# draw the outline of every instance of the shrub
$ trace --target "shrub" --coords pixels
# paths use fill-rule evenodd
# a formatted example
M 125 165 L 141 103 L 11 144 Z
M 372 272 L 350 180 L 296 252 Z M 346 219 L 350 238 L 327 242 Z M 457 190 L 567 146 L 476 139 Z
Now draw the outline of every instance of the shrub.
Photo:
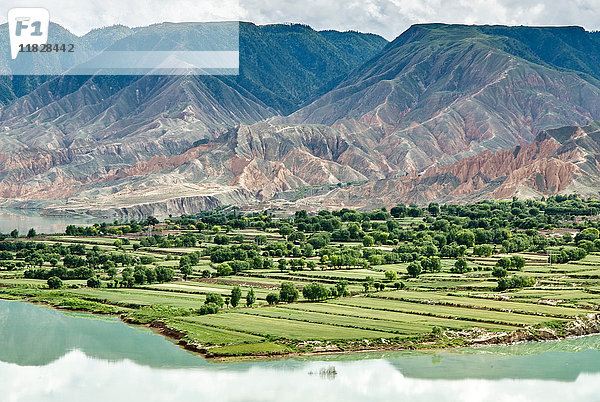
M 271 293 L 266 296 L 266 300 L 269 305 L 273 305 L 278 303 L 279 301 L 279 295 L 278 295 L 274 293 Z
M 233 273 L 233 269 L 231 267 L 228 263 L 221 263 L 223 264 L 219 264 L 216 269 L 217 271 L 217 275 L 220 276 L 227 276 L 232 274 Z
M 284 282 L 281 284 L 280 297 L 280 301 L 289 303 L 294 302 L 298 299 L 299 295 L 299 291 L 296 288 L 292 282 Z
M 214 314 L 218 313 L 219 309 L 219 308 L 216 304 L 212 303 L 208 303 L 203 305 L 202 305 L 199 310 L 199 314 L 201 315 Z
M 498 290 L 503 291 L 508 289 L 519 288 L 534 286 L 536 282 L 536 279 L 532 277 L 514 276 L 509 278 L 500 278 L 498 281 Z
M 416 278 L 417 277 L 421 274 L 422 270 L 422 268 L 420 262 L 416 261 L 409 264 L 407 268 L 408 274 L 412 277 Z
M 397 279 L 397 274 L 395 271 L 389 270 L 387 271 L 385 271 L 385 276 L 386 280 L 391 281 L 393 281 Z
M 224 303 L 223 299 L 220 294 L 214 293 L 208 293 L 205 300 L 205 304 L 211 304 L 211 303 L 216 305 L 220 308 L 223 307 Z
M 87 280 L 87 286 L 91 288 L 100 288 L 101 286 L 101 282 L 99 278 L 95 277 L 92 277 Z
M 451 272 L 460 274 L 464 274 L 470 270 L 469 268 L 466 260 L 462 258 L 458 258 L 451 270 Z
M 311 301 L 317 301 L 326 299 L 330 295 L 330 291 L 323 284 L 317 283 L 312 283 L 305 286 L 302 291 L 304 297 Z
M 63 286 L 63 282 L 62 281 L 59 277 L 53 276 L 47 280 L 47 283 L 50 289 L 58 289 L 62 287 Z

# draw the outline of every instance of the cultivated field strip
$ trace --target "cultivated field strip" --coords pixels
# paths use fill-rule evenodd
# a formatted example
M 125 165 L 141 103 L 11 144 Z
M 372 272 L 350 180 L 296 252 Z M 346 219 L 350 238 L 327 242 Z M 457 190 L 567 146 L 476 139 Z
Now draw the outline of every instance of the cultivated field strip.
M 282 308 L 262 308 L 260 309 L 253 309 L 244 311 L 245 314 L 258 316 L 297 321 L 360 329 L 393 333 L 397 335 L 414 335 L 425 332 L 430 332 L 433 326 L 417 322 L 382 320 L 377 320 L 369 318 L 363 318 L 356 316 L 349 316 L 326 313 L 313 312 L 305 310 L 298 310 Z
M 91 299 L 101 301 L 105 300 L 110 303 L 122 305 L 135 305 L 139 306 L 162 305 L 179 308 L 196 309 L 204 302 L 205 295 L 185 294 L 170 292 L 153 291 L 142 289 L 98 289 L 82 288 L 64 291 Z
M 237 331 L 211 327 L 179 318 L 166 320 L 168 325 L 177 327 L 181 331 L 185 331 L 187 337 L 195 342 L 206 345 L 220 345 L 234 343 L 255 343 L 264 341 L 264 338 L 259 336 Z
M 253 334 L 255 335 L 298 340 L 323 340 L 387 338 L 397 337 L 397 334 L 388 332 L 344 327 L 319 323 L 299 321 L 232 312 L 222 314 L 190 317 L 183 318 L 184 321 Z
M 481 322 L 475 323 L 472 321 L 426 316 L 401 312 L 398 312 L 330 303 L 324 304 L 314 304 L 302 303 L 298 304 L 283 305 L 280 309 L 293 310 L 300 312 L 312 312 L 317 313 L 331 317 L 340 316 L 355 318 L 363 318 L 373 320 L 380 322 L 391 322 L 399 330 L 404 327 L 411 331 L 416 330 L 421 327 L 425 330 L 430 330 L 435 326 L 447 328 L 462 329 L 477 327 L 492 330 L 514 330 L 516 326 L 505 324 L 497 324 Z M 380 323 L 371 323 L 376 326 Z
M 451 306 L 472 308 L 521 313 L 525 314 L 542 315 L 553 317 L 574 318 L 584 313 L 579 309 L 557 306 L 519 302 L 506 301 L 483 298 L 458 296 L 429 292 L 392 291 L 390 292 L 381 292 L 376 295 L 377 298 L 398 300 L 402 301 L 429 304 L 449 305 Z
M 495 311 L 484 310 L 460 307 L 454 307 L 442 305 L 433 305 L 400 301 L 371 298 L 351 298 L 336 301 L 335 304 L 346 305 L 363 308 L 368 308 L 386 311 L 402 312 L 411 315 L 421 315 L 429 317 L 434 317 L 456 319 L 471 321 L 471 325 L 475 322 L 512 325 L 519 326 L 526 326 L 561 319 L 529 315 Z

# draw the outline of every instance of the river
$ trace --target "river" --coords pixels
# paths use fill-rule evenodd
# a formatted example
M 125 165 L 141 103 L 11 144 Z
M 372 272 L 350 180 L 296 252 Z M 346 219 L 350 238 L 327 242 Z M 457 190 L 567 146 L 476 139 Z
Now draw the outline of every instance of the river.
M 212 362 L 190 353 L 150 330 L 126 325 L 116 318 L 61 311 L 21 302 L 0 300 L 0 401 L 229 401 L 401 401 L 600 401 L 600 336 L 553 342 L 426 352 L 395 352 L 324 356 L 231 363 Z M 336 368 L 337 375 L 321 375 L 320 370 L 332 366 Z
M 0 233 L 6 234 L 17 228 L 20 234 L 26 234 L 31 228 L 35 229 L 37 233 L 53 234 L 58 233 L 64 233 L 66 227 L 71 224 L 83 226 L 95 223 L 102 222 L 102 220 L 97 218 L 69 217 L 42 216 L 36 211 L 0 209 Z

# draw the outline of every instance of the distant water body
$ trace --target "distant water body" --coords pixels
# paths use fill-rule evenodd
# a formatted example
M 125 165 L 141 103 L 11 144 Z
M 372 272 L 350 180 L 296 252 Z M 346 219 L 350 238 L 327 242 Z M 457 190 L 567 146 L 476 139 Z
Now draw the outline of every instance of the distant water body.
M 184 351 L 168 340 L 146 329 L 128 326 L 115 318 L 63 312 L 19 302 L 0 301 L 0 385 L 2 401 L 128 401 L 368 401 L 600 401 L 600 336 L 553 342 L 426 352 L 393 352 L 328 356 L 232 363 L 215 363 Z M 320 375 L 320 370 L 335 366 L 336 375 Z
M 22 234 L 26 234 L 31 228 L 35 229 L 38 233 L 52 234 L 57 233 L 63 233 L 68 225 L 88 225 L 99 222 L 99 219 L 89 218 L 67 217 L 41 216 L 38 212 L 32 211 L 27 211 L 0 209 L 0 233 L 9 233 L 16 228 Z

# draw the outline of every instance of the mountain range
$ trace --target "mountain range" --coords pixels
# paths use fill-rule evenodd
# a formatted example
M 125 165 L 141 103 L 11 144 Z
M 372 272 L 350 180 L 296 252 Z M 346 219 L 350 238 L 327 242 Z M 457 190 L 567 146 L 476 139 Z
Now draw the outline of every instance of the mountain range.
M 595 121 L 600 119 L 600 34 L 577 27 L 520 27 L 429 24 L 415 25 L 391 42 L 373 34 L 314 30 L 304 25 L 258 25 L 239 23 L 240 75 L 232 76 L 4 76 L 0 83 L 0 203 L 5 206 L 42 209 L 47 214 L 82 213 L 105 217 L 137 218 L 192 213 L 228 204 L 253 209 L 284 209 L 333 207 L 374 208 L 405 203 L 457 202 L 487 198 L 538 197 L 569 191 L 596 197 L 600 191 L 600 126 Z M 78 38 L 57 25 L 53 31 L 84 49 L 99 49 L 165 35 L 184 44 L 200 35 L 196 24 L 160 24 L 142 28 L 108 27 Z M 10 69 L 7 54 L 0 67 Z

